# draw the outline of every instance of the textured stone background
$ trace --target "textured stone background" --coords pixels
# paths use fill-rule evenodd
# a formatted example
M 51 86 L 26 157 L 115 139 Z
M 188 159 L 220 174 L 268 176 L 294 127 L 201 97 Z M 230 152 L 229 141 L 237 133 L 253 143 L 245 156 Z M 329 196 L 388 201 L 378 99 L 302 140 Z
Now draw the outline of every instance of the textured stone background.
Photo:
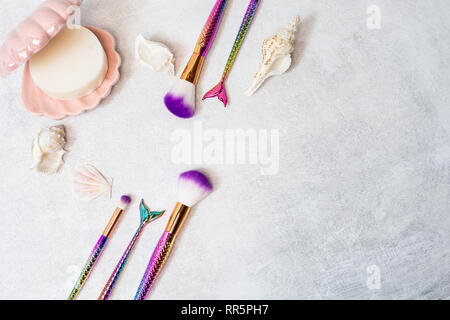
M 59 122 L 26 113 L 20 102 L 21 70 L 0 81 L 0 257 L 0 298 L 66 299 L 79 270 L 104 227 L 121 193 L 131 193 L 136 200 L 120 225 L 105 254 L 80 296 L 81 300 L 96 298 L 138 224 L 138 200 L 143 196 L 153 209 L 172 209 L 177 175 L 186 168 L 204 168 L 212 178 L 216 191 L 193 211 L 171 257 L 152 294 L 152 299 L 402 299 L 450 298 L 450 175 L 449 42 L 450 22 L 447 16 L 450 6 L 447 0 L 424 1 L 264 0 L 228 81 L 231 104 L 226 110 L 214 101 L 199 104 L 195 121 L 201 121 L 205 129 L 280 129 L 280 169 L 277 175 L 262 176 L 257 165 L 177 165 L 171 161 L 171 133 L 177 129 L 193 130 L 193 122 L 176 119 L 165 110 L 160 99 L 173 80 L 144 70 L 134 57 L 134 39 L 140 33 L 149 38 L 166 42 L 176 54 L 178 73 L 184 65 L 214 1 L 196 0 L 86 0 L 82 12 L 82 23 L 101 27 L 115 34 L 123 60 L 122 79 L 108 99 L 95 111 Z M 253 98 L 243 95 L 260 61 L 260 44 L 297 14 L 303 17 L 291 70 L 281 78 L 270 80 Z M 48 177 L 29 172 L 31 140 L 41 127 L 62 123 L 67 126 L 70 144 L 66 164 L 58 175 Z M 231 1 L 198 87 L 199 95 L 214 84 L 220 75 L 248 1 Z M 70 170 L 84 163 L 91 163 L 114 179 L 114 199 L 102 198 L 90 203 L 79 203 L 70 192 Z M 114 294 L 115 299 L 132 299 L 150 255 L 169 215 L 147 228 Z M 1 0 L 0 37 L 3 41 L 10 29 L 26 16 L 39 0 Z M 368 5 L 378 5 L 382 14 L 381 30 L 369 30 L 366 25 Z M 366 283 L 371 277 L 366 268 L 375 265 L 379 270 L 381 289 L 369 289 Z

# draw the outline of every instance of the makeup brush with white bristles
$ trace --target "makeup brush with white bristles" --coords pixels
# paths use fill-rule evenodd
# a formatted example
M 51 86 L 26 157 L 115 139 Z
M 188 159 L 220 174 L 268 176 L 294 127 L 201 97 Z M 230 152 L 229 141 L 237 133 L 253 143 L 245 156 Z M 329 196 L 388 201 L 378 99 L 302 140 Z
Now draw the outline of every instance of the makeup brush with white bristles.
M 195 91 L 198 80 L 203 66 L 204 60 L 213 42 L 223 16 L 228 0 L 217 0 L 215 5 L 208 19 L 197 42 L 194 52 L 187 65 L 180 79 L 177 80 L 171 91 L 167 93 L 164 99 L 164 102 L 169 111 L 178 117 L 183 118 L 192 118 L 195 112 L 195 100 L 196 96 Z
M 177 202 L 165 230 L 156 247 L 153 253 L 134 299 L 137 300 L 145 300 L 149 293 L 157 277 L 169 255 L 176 238 L 190 211 L 195 205 L 209 194 L 212 190 L 212 186 L 209 180 L 203 173 L 196 171 L 189 171 L 179 175 Z

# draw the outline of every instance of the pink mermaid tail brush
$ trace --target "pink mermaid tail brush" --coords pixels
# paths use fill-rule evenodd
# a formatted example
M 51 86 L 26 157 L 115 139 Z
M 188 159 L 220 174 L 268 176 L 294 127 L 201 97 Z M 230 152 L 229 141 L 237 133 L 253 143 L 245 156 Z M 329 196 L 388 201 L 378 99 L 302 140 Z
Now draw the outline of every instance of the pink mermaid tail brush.
M 261 1 L 262 0 L 251 0 L 243 20 L 237 36 L 230 54 L 225 68 L 220 82 L 214 88 L 209 91 L 204 95 L 203 100 L 216 97 L 223 103 L 226 108 L 228 99 L 225 87 L 225 81 L 227 78 L 233 64 L 236 58 L 237 54 L 241 47 L 244 39 L 252 22 L 257 8 Z
M 228 101 L 226 90 L 225 87 L 225 81 L 224 79 L 212 89 L 205 94 L 203 98 L 203 100 L 216 97 L 223 103 L 226 108 Z

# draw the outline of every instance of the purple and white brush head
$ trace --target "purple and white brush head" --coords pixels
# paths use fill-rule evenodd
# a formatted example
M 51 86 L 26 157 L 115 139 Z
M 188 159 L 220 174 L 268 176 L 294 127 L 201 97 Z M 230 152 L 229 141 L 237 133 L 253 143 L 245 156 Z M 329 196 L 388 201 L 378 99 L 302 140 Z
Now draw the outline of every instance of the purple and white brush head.
M 189 207 L 193 207 L 194 206 L 212 192 L 212 186 L 208 178 L 202 173 L 198 171 L 189 171 L 183 173 L 179 176 L 178 187 L 178 202 L 179 202 Z
M 131 202 L 131 198 L 128 196 L 127 195 L 123 195 L 120 200 L 119 206 L 118 207 L 123 210 L 126 210 L 129 205 Z
M 177 79 L 175 84 L 171 90 L 167 93 L 164 99 L 164 102 L 168 110 L 176 116 L 185 119 L 193 117 L 195 112 L 195 108 L 196 88 L 194 84 L 186 80 L 182 79 Z

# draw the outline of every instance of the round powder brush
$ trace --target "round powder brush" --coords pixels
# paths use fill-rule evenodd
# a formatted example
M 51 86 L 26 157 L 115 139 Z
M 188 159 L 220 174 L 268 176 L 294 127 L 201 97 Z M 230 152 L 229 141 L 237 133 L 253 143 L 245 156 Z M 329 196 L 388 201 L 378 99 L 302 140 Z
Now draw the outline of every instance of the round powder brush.
M 212 190 L 212 186 L 209 180 L 203 173 L 196 171 L 189 171 L 179 175 L 177 202 L 164 232 L 155 249 L 142 279 L 134 300 L 144 300 L 148 295 L 157 277 L 170 253 L 176 238 L 190 211 L 195 205 L 209 194 Z

